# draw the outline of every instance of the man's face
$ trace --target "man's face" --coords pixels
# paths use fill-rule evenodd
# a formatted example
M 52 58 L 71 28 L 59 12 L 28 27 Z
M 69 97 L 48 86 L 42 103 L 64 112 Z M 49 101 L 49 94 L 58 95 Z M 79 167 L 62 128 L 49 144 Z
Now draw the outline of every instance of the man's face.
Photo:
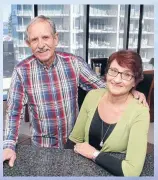
M 54 53 L 55 49 L 58 44 L 58 34 L 53 34 L 52 29 L 49 23 L 45 21 L 38 21 L 34 23 L 28 28 L 28 39 L 27 43 L 30 48 L 31 48 L 33 53 L 37 58 L 38 59 L 44 64 L 48 66 L 50 66 L 52 63 L 54 59 Z

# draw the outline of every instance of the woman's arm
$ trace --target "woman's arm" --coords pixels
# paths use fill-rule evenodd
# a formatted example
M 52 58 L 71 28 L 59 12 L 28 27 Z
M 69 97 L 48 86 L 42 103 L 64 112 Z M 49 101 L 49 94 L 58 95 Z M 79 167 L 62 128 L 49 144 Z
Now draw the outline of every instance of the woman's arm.
M 102 167 L 111 173 L 117 176 L 139 176 L 141 173 L 144 163 L 146 155 L 147 141 L 147 134 L 149 126 L 149 113 L 147 109 L 148 108 L 143 109 L 143 110 L 137 114 L 133 123 L 131 127 L 127 149 L 126 156 L 125 160 L 120 160 L 117 158 L 112 156 L 107 153 L 103 152 L 100 152 L 98 156 L 95 159 L 96 164 L 100 165 Z M 90 159 L 93 159 L 93 155 L 97 150 L 93 147 L 87 143 L 77 143 L 76 146 L 76 151 L 83 156 Z
M 139 111 L 139 115 L 137 112 L 137 114 L 130 130 L 129 138 L 128 143 L 127 149 L 126 156 L 125 160 L 122 161 L 122 169 L 125 176 L 140 176 L 141 173 L 144 165 L 146 155 L 147 145 L 147 138 L 149 126 L 150 119 L 149 116 L 149 112 L 148 108 L 142 107 L 143 108 Z
M 119 159 L 109 155 L 109 154 L 104 152 L 100 152 L 88 143 L 86 142 L 82 143 L 77 143 L 74 147 L 74 151 L 85 157 L 94 161 L 99 165 L 108 171 L 112 174 L 116 175 L 117 176 L 124 176 L 123 171 L 122 173 L 122 168 L 121 166 L 122 160 L 119 160 Z
M 88 109 L 87 111 L 89 104 L 90 106 L 89 101 L 89 99 L 93 97 L 90 96 L 93 94 L 93 90 L 91 90 L 86 96 L 82 105 L 77 119 L 73 129 L 71 133 L 70 134 L 69 139 L 74 142 L 77 143 L 82 143 L 84 141 L 85 133 L 85 127 L 88 116 Z
M 109 155 L 108 153 L 102 152 L 96 157 L 95 162 L 107 170 L 111 173 L 117 176 L 140 176 L 141 173 L 143 168 L 146 155 L 147 145 L 147 137 L 149 125 L 149 112 L 147 108 L 143 108 L 141 112 L 137 115 L 131 128 L 130 131 L 129 139 L 126 153 L 126 157 L 125 160 L 120 160 L 115 157 Z
M 64 149 L 74 149 L 74 147 L 76 143 L 72 142 L 69 138 L 64 146 Z
M 112 174 L 116 176 L 124 176 L 122 169 L 122 160 L 119 159 L 110 155 L 109 154 L 104 152 L 100 152 L 98 156 L 95 159 L 95 163 L 99 165 L 108 171 Z

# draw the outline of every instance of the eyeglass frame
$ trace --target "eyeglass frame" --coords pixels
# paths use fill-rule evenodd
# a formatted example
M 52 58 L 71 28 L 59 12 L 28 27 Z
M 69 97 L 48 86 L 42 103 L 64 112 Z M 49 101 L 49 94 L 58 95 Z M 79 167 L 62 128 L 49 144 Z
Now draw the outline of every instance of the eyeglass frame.
M 131 77 L 129 80 L 125 79 L 122 78 L 122 74 L 126 71 L 122 72 L 121 72 L 116 69 L 110 68 L 109 68 L 108 67 L 107 72 L 110 76 L 115 77 L 119 74 L 121 75 L 121 79 L 123 80 L 130 81 L 133 77 L 134 79 L 135 75 L 129 74 Z M 114 76 L 110 74 L 109 73 L 109 69 L 113 70 L 116 70 L 117 72 L 116 76 Z

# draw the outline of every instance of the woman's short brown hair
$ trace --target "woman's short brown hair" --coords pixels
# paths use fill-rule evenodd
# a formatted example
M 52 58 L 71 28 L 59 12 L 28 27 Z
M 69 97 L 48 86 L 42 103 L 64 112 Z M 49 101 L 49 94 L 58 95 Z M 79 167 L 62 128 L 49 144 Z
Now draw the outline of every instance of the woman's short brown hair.
M 118 51 L 113 53 L 109 58 L 107 64 L 107 69 L 108 69 L 113 61 L 116 60 L 119 65 L 123 67 L 129 68 L 133 73 L 135 77 L 135 81 L 136 85 L 141 81 L 143 80 L 143 71 L 142 60 L 139 54 L 132 50 L 120 50 Z

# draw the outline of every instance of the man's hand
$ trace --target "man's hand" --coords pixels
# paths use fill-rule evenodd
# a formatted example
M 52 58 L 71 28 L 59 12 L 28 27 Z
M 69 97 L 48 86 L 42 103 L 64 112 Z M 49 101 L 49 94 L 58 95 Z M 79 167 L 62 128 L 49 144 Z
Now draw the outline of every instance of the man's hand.
M 16 158 L 16 154 L 15 151 L 14 151 L 11 149 L 7 148 L 3 150 L 3 163 L 5 160 L 9 160 L 9 166 L 12 167 L 14 166 L 14 162 Z
M 132 90 L 132 95 L 133 93 L 134 98 L 139 100 L 139 103 L 142 103 L 144 106 L 149 107 L 147 102 L 146 99 L 145 95 L 142 93 L 138 91 L 134 90 Z
M 85 157 L 91 159 L 93 158 L 93 153 L 97 150 L 95 148 L 86 142 L 82 143 L 78 143 L 74 146 L 74 150 L 75 152 L 80 154 Z

